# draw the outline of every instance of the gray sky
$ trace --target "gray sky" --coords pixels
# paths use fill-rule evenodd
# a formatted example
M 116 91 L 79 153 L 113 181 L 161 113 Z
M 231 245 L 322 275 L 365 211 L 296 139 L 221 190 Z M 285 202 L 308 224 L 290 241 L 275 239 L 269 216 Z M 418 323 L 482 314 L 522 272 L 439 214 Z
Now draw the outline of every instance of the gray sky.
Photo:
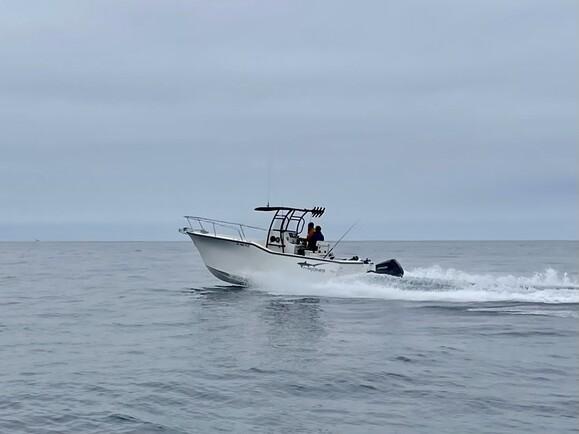
M 251 210 L 267 201 L 267 164 L 271 164 L 271 203 L 301 206 L 325 205 L 328 210 L 323 222 L 327 238 L 334 239 L 355 220 L 361 219 L 350 239 L 578 239 L 578 4 L 576 0 L 383 1 L 166 1 L 150 0 L 54 1 L 0 0 L 0 240 L 47 239 L 185 239 L 176 232 L 185 213 L 265 225 L 265 217 Z

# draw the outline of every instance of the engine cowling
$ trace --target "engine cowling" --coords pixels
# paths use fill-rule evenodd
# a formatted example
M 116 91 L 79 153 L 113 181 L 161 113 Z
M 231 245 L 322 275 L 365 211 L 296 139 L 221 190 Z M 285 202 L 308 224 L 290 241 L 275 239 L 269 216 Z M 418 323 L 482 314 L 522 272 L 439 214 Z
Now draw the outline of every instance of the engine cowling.
M 385 274 L 397 277 L 403 277 L 404 271 L 402 267 L 396 259 L 390 259 L 379 263 L 375 265 L 375 273 L 380 274 Z

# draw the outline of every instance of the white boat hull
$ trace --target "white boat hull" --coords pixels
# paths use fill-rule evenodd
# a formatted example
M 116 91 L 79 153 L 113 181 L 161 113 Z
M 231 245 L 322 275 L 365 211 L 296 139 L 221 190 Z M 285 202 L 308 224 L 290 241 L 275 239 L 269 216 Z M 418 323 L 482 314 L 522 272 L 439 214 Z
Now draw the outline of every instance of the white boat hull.
M 234 284 L 247 285 L 256 280 L 258 276 L 270 273 L 290 278 L 302 276 L 307 277 L 315 273 L 316 277 L 332 277 L 342 275 L 367 273 L 374 265 L 368 261 L 328 259 L 311 255 L 304 256 L 275 252 L 255 242 L 243 240 L 191 230 L 186 230 L 185 232 L 191 237 L 209 271 L 218 279 Z

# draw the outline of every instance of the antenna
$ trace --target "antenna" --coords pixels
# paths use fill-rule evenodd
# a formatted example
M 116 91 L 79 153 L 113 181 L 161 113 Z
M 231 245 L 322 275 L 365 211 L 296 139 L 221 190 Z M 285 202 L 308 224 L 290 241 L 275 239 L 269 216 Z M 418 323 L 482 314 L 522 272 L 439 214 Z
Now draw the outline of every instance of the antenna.
M 271 184 L 271 166 L 272 162 L 271 161 L 271 157 L 268 158 L 267 167 L 267 205 L 269 208 L 270 204 Z

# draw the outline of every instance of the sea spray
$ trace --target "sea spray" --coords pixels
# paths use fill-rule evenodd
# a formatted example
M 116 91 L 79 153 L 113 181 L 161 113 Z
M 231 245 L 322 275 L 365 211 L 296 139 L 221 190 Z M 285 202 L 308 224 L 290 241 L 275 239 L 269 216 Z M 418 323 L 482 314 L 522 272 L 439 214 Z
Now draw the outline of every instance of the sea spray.
M 253 287 L 273 294 L 322 296 L 348 298 L 369 298 L 418 301 L 479 302 L 504 301 L 558 304 L 559 303 L 579 303 L 579 283 L 567 275 L 550 268 L 542 272 L 537 272 L 529 276 L 478 274 L 473 274 L 451 268 L 445 269 L 438 266 L 409 270 L 404 278 L 399 278 L 371 274 L 336 277 L 327 280 L 320 276 L 312 276 L 289 280 L 281 275 L 271 274 L 262 274 L 253 276 Z

